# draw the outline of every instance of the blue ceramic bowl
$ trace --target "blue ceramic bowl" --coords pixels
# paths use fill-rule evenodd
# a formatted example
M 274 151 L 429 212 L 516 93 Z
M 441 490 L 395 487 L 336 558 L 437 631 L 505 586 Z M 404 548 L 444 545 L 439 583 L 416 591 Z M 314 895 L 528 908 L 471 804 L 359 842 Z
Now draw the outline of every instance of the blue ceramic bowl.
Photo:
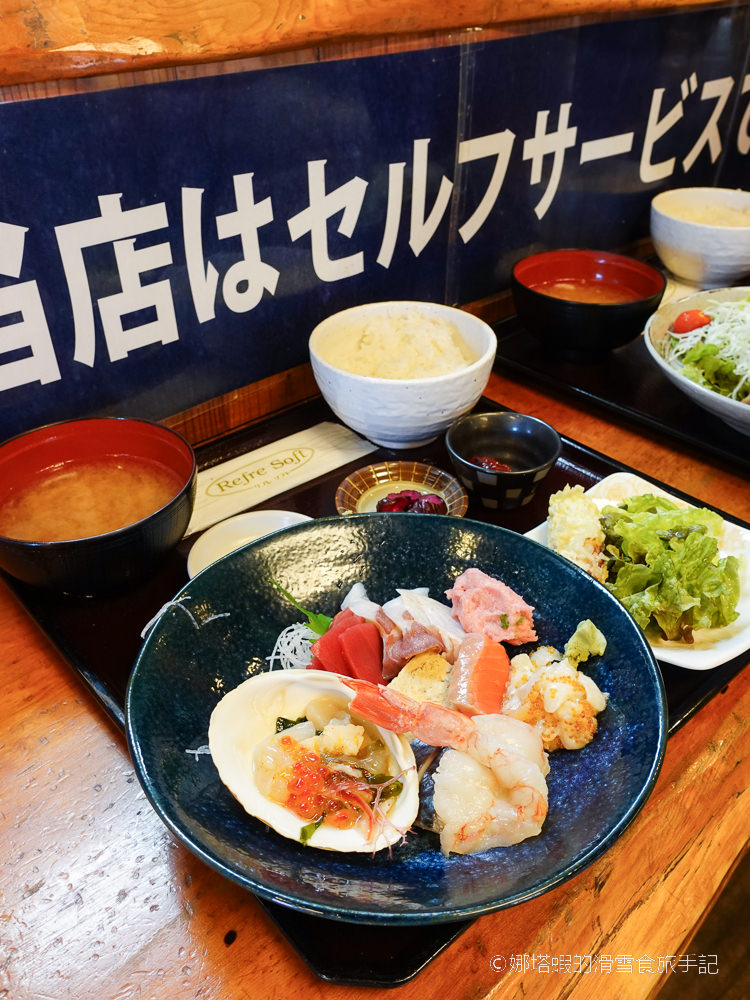
M 469 918 L 526 901 L 567 881 L 602 855 L 631 823 L 652 790 L 662 761 L 667 734 L 664 688 L 653 654 L 635 622 L 606 589 L 568 561 L 535 542 L 505 529 L 454 517 L 369 513 L 311 521 L 248 544 L 198 574 L 176 597 L 149 632 L 132 673 L 126 700 L 128 742 L 139 778 L 152 805 L 180 841 L 215 870 L 262 897 L 309 914 L 346 921 L 385 924 L 427 924 Z M 332 615 L 352 583 L 362 580 L 373 600 L 386 601 L 398 587 L 429 586 L 431 595 L 440 598 L 458 574 L 471 565 L 502 578 L 533 605 L 540 640 L 561 646 L 583 617 L 591 617 L 608 638 L 607 652 L 589 672 L 610 698 L 594 742 L 579 752 L 550 755 L 549 814 L 541 834 L 516 846 L 473 855 L 444 857 L 435 834 L 415 830 L 403 845 L 374 856 L 317 851 L 284 838 L 245 813 L 219 779 L 210 756 L 186 753 L 206 744 L 210 712 L 224 693 L 263 669 L 280 630 L 303 617 L 273 588 L 272 577 L 289 590 L 303 606 Z

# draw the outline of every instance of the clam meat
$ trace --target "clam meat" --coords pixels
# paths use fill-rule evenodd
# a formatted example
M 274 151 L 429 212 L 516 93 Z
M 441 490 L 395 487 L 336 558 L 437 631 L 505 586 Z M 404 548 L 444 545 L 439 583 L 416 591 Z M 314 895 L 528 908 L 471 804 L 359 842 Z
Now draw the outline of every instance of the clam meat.
M 224 696 L 211 713 L 208 737 L 211 756 L 221 779 L 247 812 L 286 837 L 312 847 L 345 852 L 375 852 L 400 842 L 414 821 L 419 807 L 419 785 L 413 752 L 407 739 L 349 713 L 349 704 L 354 694 L 341 677 L 328 671 L 290 669 L 254 675 Z

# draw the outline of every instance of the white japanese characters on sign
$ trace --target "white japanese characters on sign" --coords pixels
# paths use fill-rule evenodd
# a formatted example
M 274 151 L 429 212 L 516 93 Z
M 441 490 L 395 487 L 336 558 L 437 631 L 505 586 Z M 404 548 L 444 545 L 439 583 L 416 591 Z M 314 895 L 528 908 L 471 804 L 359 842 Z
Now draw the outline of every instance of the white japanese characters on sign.
M 726 108 L 750 93 L 750 73 L 738 82 L 731 75 L 702 81 L 694 73 L 681 82 L 678 97 L 670 98 L 663 86 L 653 89 L 643 131 L 591 137 L 585 134 L 572 102 L 536 111 L 532 134 L 521 140 L 510 128 L 457 142 L 455 179 L 431 171 L 429 136 L 412 140 L 412 162 L 387 163 L 387 191 L 376 196 L 383 200 L 382 237 L 371 261 L 357 241 L 357 227 L 372 182 L 355 175 L 338 186 L 329 186 L 327 159 L 307 160 L 307 206 L 285 220 L 290 242 L 308 248 L 314 276 L 322 283 L 335 283 L 365 272 L 371 264 L 388 270 L 401 240 L 418 259 L 448 217 L 463 245 L 475 238 L 503 200 L 503 186 L 513 157 L 519 158 L 531 188 L 542 189 L 532 212 L 539 221 L 550 211 L 566 171 L 639 151 L 639 181 L 646 187 L 689 172 L 704 153 L 714 164 L 730 142 L 741 156 L 750 152 L 750 103 L 738 117 L 739 126 L 734 136 L 721 136 L 720 119 Z M 249 172 L 232 174 L 235 208 L 212 219 L 218 241 L 229 241 L 224 273 L 206 256 L 203 233 L 212 231 L 203 211 L 205 189 L 187 186 L 180 188 L 181 219 L 170 218 L 164 201 L 127 208 L 125 193 L 98 193 L 98 215 L 57 225 L 54 230 L 74 328 L 73 362 L 90 368 L 105 363 L 97 346 L 97 310 L 109 364 L 121 361 L 145 346 L 174 344 L 180 337 L 171 271 L 176 226 L 180 226 L 192 310 L 198 325 L 217 320 L 217 297 L 232 314 L 247 314 L 266 297 L 275 297 L 282 273 L 264 259 L 264 228 L 280 216 L 273 194 L 257 198 L 255 189 L 273 182 Z M 33 383 L 47 384 L 61 379 L 60 356 L 36 280 L 24 280 L 25 238 L 29 228 L 0 221 L 0 275 L 12 280 L 0 286 L 0 391 Z M 681 158 L 660 152 L 660 143 L 684 117 L 687 101 L 700 103 L 703 125 L 694 142 Z M 465 209 L 467 218 L 456 218 L 461 174 L 485 159 L 493 166 L 479 201 Z M 111 248 L 114 264 L 107 294 L 92 291 L 86 253 L 103 245 Z M 343 238 L 349 252 L 333 254 L 330 236 Z M 408 232 L 400 233 L 407 183 L 409 212 Z

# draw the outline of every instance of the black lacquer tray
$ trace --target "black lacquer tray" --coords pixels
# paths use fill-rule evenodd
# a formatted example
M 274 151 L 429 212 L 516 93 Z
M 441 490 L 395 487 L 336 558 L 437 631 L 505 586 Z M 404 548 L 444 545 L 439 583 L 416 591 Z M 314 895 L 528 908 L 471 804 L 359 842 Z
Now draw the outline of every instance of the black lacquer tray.
M 157 573 L 144 584 L 107 597 L 81 598 L 49 593 L 4 576 L 5 581 L 72 668 L 120 727 L 124 727 L 124 703 L 129 674 L 141 644 L 141 631 L 165 603 L 188 581 L 186 557 L 193 539 L 187 538 L 162 564 Z M 425 926 L 384 927 L 346 924 L 346 949 L 341 948 L 341 924 L 301 913 L 264 900 L 257 900 L 313 972 L 322 979 L 334 983 L 389 987 L 403 984 L 415 976 L 470 925 L 471 921 Z M 611 473 L 627 471 L 664 484 L 565 437 L 559 461 L 530 505 L 519 510 L 491 512 L 471 502 L 467 515 L 524 533 L 546 519 L 548 496 L 568 482 L 588 488 Z M 314 516 L 335 515 L 335 488 L 347 474 L 364 465 L 390 459 L 423 461 L 451 471 L 443 440 L 409 452 L 380 450 L 257 506 L 299 511 Z M 208 468 L 325 420 L 337 420 L 322 401 L 314 401 L 198 449 L 199 468 Z M 692 671 L 660 663 L 667 693 L 670 735 L 702 707 L 745 667 L 747 652 L 712 670 Z M 694 503 L 703 501 L 668 487 L 670 491 Z M 502 409 L 484 398 L 478 409 Z M 725 518 L 746 528 L 750 526 L 720 511 Z
M 750 474 L 750 439 L 695 403 L 672 384 L 654 364 L 641 337 L 602 357 L 591 360 L 582 360 L 553 354 L 540 348 L 539 342 L 513 317 L 496 327 L 498 342 L 496 369 L 505 375 L 581 398 L 588 403 L 625 418 L 688 447 L 691 453 L 716 460 L 734 474 Z

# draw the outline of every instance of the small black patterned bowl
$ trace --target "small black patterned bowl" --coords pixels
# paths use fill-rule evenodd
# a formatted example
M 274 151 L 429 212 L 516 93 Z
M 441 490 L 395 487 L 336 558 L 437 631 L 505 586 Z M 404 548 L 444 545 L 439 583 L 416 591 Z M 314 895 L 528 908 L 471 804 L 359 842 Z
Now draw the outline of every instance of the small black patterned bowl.
M 477 496 L 484 507 L 492 509 L 510 509 L 525 505 L 531 501 L 539 484 L 547 475 L 559 457 L 562 447 L 560 436 L 551 426 L 538 418 L 509 411 L 469 414 L 456 421 L 446 433 L 446 445 L 458 478 L 471 493 Z M 490 468 L 499 464 L 510 468 Z

